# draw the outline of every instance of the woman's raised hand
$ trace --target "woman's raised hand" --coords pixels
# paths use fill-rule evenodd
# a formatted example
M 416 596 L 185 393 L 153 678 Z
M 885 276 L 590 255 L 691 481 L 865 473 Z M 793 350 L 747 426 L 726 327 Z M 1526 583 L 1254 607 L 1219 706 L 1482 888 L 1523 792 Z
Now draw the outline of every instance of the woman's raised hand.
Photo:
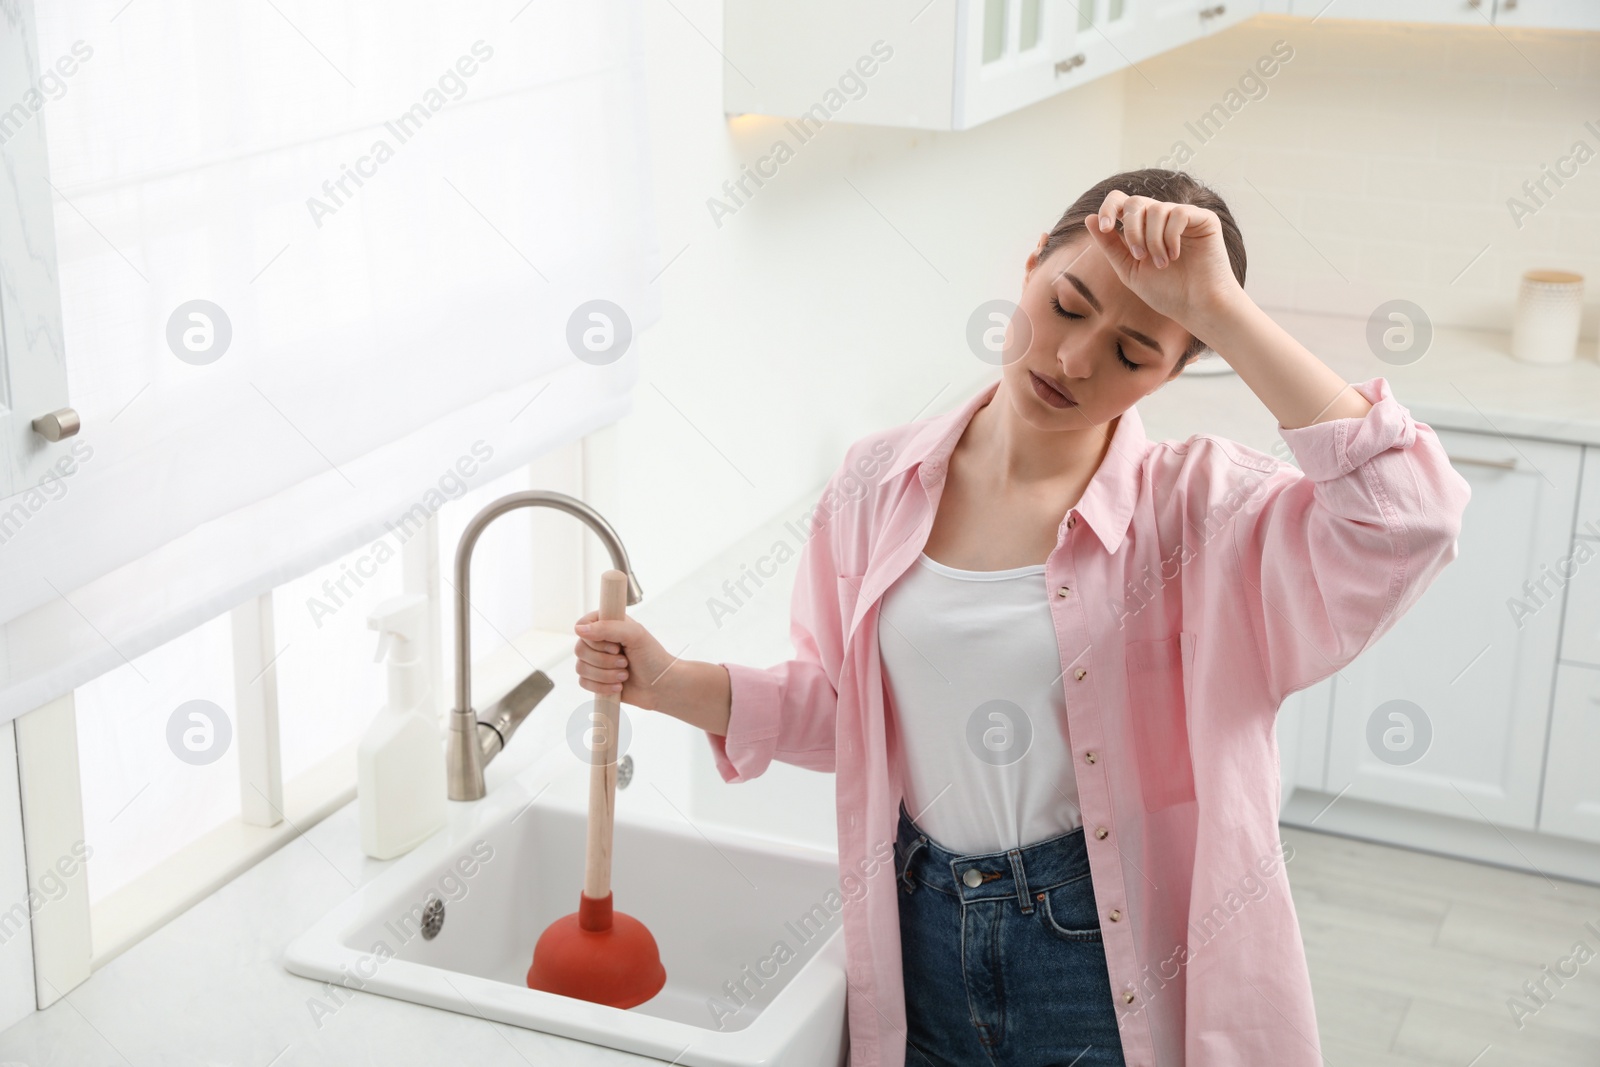
M 1192 205 L 1165 202 L 1112 190 L 1095 213 L 1085 219 L 1086 228 L 1123 283 L 1153 310 L 1191 329 L 1219 305 L 1243 292 L 1232 271 L 1223 240 L 1221 223 L 1214 211 Z

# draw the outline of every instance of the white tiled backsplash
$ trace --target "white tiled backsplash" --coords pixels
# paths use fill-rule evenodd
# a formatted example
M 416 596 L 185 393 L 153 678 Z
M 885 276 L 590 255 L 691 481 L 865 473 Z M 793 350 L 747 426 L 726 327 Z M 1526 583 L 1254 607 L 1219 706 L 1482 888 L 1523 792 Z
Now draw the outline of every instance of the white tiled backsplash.
M 1436 323 L 1509 330 L 1520 274 L 1528 268 L 1561 268 L 1585 274 L 1585 313 L 1579 355 L 1593 358 L 1600 297 L 1600 34 L 1265 17 L 1127 70 L 1124 166 L 1183 166 L 1219 190 L 1236 214 L 1249 252 L 1248 289 L 1263 306 L 1365 315 L 1383 301 L 1401 297 L 1419 303 Z M 1217 104 L 1227 115 L 1206 129 L 1198 121 Z M 1513 197 L 1529 209 L 1519 224 L 1508 204 Z M 1543 180 L 1548 191 L 1528 195 L 1523 183 Z M 1265 56 L 1272 77 L 1260 77 L 1254 64 Z M 1564 184 L 1545 178 L 1547 166 Z

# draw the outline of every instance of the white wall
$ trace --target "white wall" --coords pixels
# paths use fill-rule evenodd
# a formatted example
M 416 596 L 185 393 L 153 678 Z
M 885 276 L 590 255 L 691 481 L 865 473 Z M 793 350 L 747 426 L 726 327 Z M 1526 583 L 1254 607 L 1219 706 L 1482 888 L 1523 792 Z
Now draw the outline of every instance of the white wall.
M 1119 167 L 1122 94 L 1116 76 L 969 132 L 944 134 L 833 124 L 802 146 L 773 118 L 722 115 L 721 4 L 713 0 L 647 4 L 653 181 L 662 252 L 662 319 L 642 337 L 643 374 L 632 415 L 618 427 L 620 502 L 612 518 L 628 544 L 646 592 L 674 582 L 833 473 L 850 439 L 953 406 L 994 372 L 969 352 L 963 339 L 967 316 L 984 300 L 1018 295 L 1025 256 L 1083 189 Z M 705 203 L 781 135 L 796 146 L 795 156 L 719 229 Z
M 1141 65 L 1145 76 L 1126 78 L 1123 166 L 1157 166 L 1182 141 L 1195 153 L 1187 167 L 1220 189 L 1240 221 L 1250 258 L 1249 289 L 1261 305 L 1367 316 L 1381 302 L 1400 297 L 1419 303 L 1436 323 L 1509 331 L 1520 274 L 1529 268 L 1562 268 L 1586 275 L 1588 297 L 1580 352 L 1593 359 L 1600 287 L 1600 34 L 1279 18 L 1260 18 Z M 1294 52 L 1273 77 L 1204 143 L 1186 126 L 1223 98 L 1279 38 Z M 1582 140 L 1594 156 L 1559 188 L 1552 181 L 1540 207 L 1522 189 Z M 1506 202 L 1513 195 L 1538 210 L 1518 226 Z

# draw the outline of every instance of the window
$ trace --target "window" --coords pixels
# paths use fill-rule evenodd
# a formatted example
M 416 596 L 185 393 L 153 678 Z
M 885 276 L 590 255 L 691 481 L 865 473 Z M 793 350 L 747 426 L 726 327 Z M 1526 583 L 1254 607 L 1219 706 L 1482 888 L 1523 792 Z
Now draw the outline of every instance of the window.
M 358 741 L 385 699 L 385 666 L 373 659 L 379 637 L 366 621 L 377 604 L 410 588 L 433 597 L 439 623 L 432 646 L 441 734 L 453 699 L 453 562 L 462 529 L 484 506 L 509 493 L 537 486 L 570 492 L 581 449 L 571 447 L 465 493 L 457 486 L 416 527 L 364 545 L 77 688 L 75 697 L 84 839 L 90 847 L 88 877 L 94 965 L 99 966 L 356 795 Z M 524 675 L 570 648 L 569 622 L 581 612 L 582 526 L 547 508 L 508 512 L 485 529 L 474 551 L 472 598 L 473 661 L 495 678 Z M 560 631 L 535 629 L 536 617 Z M 491 695 L 475 687 L 475 705 Z

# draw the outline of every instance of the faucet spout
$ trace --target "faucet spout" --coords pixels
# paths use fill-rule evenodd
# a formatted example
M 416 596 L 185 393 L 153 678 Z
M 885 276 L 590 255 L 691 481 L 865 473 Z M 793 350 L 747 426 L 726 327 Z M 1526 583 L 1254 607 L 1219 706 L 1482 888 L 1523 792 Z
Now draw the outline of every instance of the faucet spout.
M 613 527 L 589 505 L 569 495 L 551 491 L 533 490 L 508 494 L 486 505 L 467 525 L 460 537 L 454 563 L 455 591 L 455 703 L 451 712 L 447 754 L 448 797 L 452 800 L 474 801 L 485 796 L 484 767 L 500 752 L 531 707 L 548 692 L 549 680 L 540 672 L 534 672 L 544 683 L 535 687 L 536 693 L 517 694 L 533 681 L 531 677 L 498 704 L 492 722 L 480 721 L 472 705 L 470 635 L 470 567 L 473 550 L 484 529 L 500 515 L 524 507 L 550 507 L 571 515 L 588 525 L 607 548 L 614 568 L 628 575 L 627 605 L 640 603 L 643 594 L 628 561 L 627 553 Z M 520 714 L 508 722 L 506 709 L 519 704 Z

